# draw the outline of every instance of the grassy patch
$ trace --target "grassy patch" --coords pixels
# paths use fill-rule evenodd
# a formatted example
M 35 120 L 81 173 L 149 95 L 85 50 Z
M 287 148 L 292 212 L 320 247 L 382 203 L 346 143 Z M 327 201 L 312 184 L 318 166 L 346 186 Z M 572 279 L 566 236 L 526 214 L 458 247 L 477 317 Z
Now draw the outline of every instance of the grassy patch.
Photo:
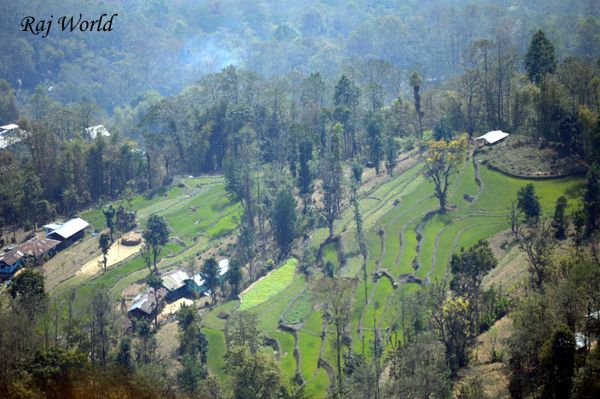
M 294 349 L 295 344 L 293 335 L 291 333 L 280 331 L 276 331 L 271 333 L 272 338 L 276 339 L 279 343 L 280 351 L 279 358 L 280 356 L 280 363 L 282 371 L 286 379 L 291 379 L 295 375 L 296 369 L 296 363 L 293 355 Z
M 246 310 L 264 302 L 278 294 L 291 284 L 295 274 L 296 265 L 298 261 L 291 257 L 284 265 L 270 273 L 254 284 L 250 289 L 241 296 L 241 301 L 240 310 Z
M 317 369 L 320 351 L 321 339 L 301 330 L 298 334 L 300 354 L 300 367 L 302 375 L 306 381 L 312 378 Z
M 324 369 L 319 369 L 315 377 L 306 383 L 305 390 L 306 397 L 311 398 L 323 398 L 327 397 L 327 389 L 330 383 L 327 373 Z
M 285 323 L 290 324 L 297 324 L 303 322 L 310 314 L 312 310 L 312 296 L 310 291 L 306 290 L 293 301 L 285 312 L 283 313 L 282 318 Z
M 223 369 L 224 365 L 224 356 L 226 352 L 226 346 L 224 333 L 222 331 L 205 328 L 203 330 L 206 336 L 208 343 L 208 350 L 207 361 L 209 369 L 223 381 L 227 377 Z

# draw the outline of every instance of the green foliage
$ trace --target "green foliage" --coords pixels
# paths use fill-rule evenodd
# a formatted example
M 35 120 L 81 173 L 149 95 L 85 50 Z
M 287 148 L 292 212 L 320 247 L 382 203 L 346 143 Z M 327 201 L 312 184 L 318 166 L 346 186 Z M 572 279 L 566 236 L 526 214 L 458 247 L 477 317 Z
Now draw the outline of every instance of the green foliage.
M 44 276 L 38 271 L 26 267 L 20 274 L 13 278 L 9 288 L 10 295 L 14 298 L 18 298 L 23 301 L 36 301 L 45 299 L 46 295 L 44 287 Z
M 290 245 L 295 237 L 297 217 L 296 216 L 296 203 L 291 187 L 284 187 L 279 190 L 276 197 L 271 216 L 274 232 L 274 237 L 283 255 L 287 253 Z
M 148 219 L 143 233 L 143 237 L 146 244 L 151 248 L 154 270 L 157 271 L 157 259 L 161 248 L 168 242 L 169 236 L 169 229 L 165 219 L 161 216 L 153 213 Z
M 523 187 L 518 191 L 517 197 L 517 205 L 519 209 L 525 216 L 527 220 L 532 222 L 536 221 L 539 217 L 541 212 L 540 206 L 539 199 L 536 194 L 534 185 L 530 183 Z
M 240 346 L 235 346 L 230 348 L 225 356 L 225 369 L 230 377 L 232 389 L 236 398 L 245 399 L 257 398 L 258 397 L 266 399 L 273 398 L 278 394 L 281 383 L 281 372 L 278 363 L 272 354 L 263 349 L 258 350 L 253 353 L 248 348 Z
M 584 208 L 586 215 L 586 234 L 590 235 L 600 227 L 600 164 L 594 163 L 589 170 L 586 179 L 586 186 L 583 199 L 584 201 Z
M 549 398 L 567 398 L 570 394 L 572 384 L 571 380 L 575 369 L 575 338 L 572 332 L 566 326 L 562 325 L 555 328 L 548 340 L 545 342 L 540 355 L 541 366 L 544 374 L 544 381 L 543 396 Z
M 567 198 L 564 196 L 562 196 L 557 199 L 552 225 L 555 230 L 555 239 L 561 240 L 566 238 L 566 232 L 568 225 L 566 214 L 566 209 L 568 205 Z
M 554 73 L 556 69 L 556 62 L 554 46 L 552 44 L 546 37 L 543 31 L 539 30 L 532 36 L 525 58 L 525 66 L 529 79 L 534 83 L 539 84 L 544 76 L 549 73 Z
M 572 398 L 575 399 L 592 399 L 600 396 L 600 347 L 598 346 L 591 350 L 586 359 L 584 366 L 578 370 L 574 380 Z
M 216 302 L 216 291 L 220 284 L 219 277 L 219 268 L 218 263 L 214 257 L 206 259 L 200 271 L 200 275 L 204 281 L 204 285 L 210 292 L 213 306 Z

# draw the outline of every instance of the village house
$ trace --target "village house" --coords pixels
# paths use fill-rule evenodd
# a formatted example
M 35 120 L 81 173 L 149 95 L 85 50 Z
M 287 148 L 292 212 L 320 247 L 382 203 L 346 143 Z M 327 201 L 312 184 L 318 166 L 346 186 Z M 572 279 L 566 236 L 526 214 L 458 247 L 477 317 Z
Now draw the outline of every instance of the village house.
M 501 131 L 500 129 L 496 131 L 491 131 L 485 134 L 474 139 L 476 144 L 478 148 L 487 145 L 492 145 L 497 143 L 505 139 L 509 134 Z
M 85 230 L 91 225 L 81 218 L 74 218 L 62 224 L 60 223 L 56 223 L 48 224 L 44 226 L 46 238 L 59 241 L 61 243 L 57 245 L 57 250 L 60 251 L 70 246 L 77 241 L 83 239 L 85 234 Z
M 157 306 L 154 291 L 152 288 L 148 288 L 148 289 L 142 292 L 135 297 L 132 303 L 128 310 L 128 314 L 130 318 L 138 318 L 151 317 L 153 316 Z M 157 292 L 158 300 L 160 301 L 166 296 L 167 292 L 165 288 L 159 288 Z
M 181 298 L 186 295 L 187 291 L 186 281 L 190 279 L 190 276 L 186 272 L 179 270 L 168 273 L 162 277 L 163 283 L 163 287 L 167 290 L 166 299 L 171 302 Z
M 187 292 L 194 293 L 199 296 L 203 296 L 210 293 L 208 289 L 204 285 L 204 281 L 199 272 L 191 278 L 186 281 Z M 219 274 L 219 278 L 221 282 L 223 281 L 227 272 L 228 272 L 230 263 L 229 259 L 223 259 L 218 262 Z
M 39 264 L 56 254 L 60 241 L 51 239 L 35 237 L 29 240 L 18 246 L 18 249 L 23 253 L 24 257 L 29 257 L 34 260 L 35 264 Z
M 9 147 L 22 141 L 22 133 L 20 127 L 16 124 L 7 124 L 9 125 L 0 126 L 0 149 L 5 149 Z
M 0 280 L 5 280 L 11 278 L 17 270 L 21 267 L 23 263 L 24 257 L 23 253 L 17 248 L 5 248 L 3 252 L 0 253 Z
M 98 135 L 102 136 L 103 137 L 110 137 L 110 132 L 103 126 L 105 125 L 95 125 L 97 126 L 93 126 L 86 128 L 85 129 L 85 137 L 90 139 L 91 140 L 95 140 Z

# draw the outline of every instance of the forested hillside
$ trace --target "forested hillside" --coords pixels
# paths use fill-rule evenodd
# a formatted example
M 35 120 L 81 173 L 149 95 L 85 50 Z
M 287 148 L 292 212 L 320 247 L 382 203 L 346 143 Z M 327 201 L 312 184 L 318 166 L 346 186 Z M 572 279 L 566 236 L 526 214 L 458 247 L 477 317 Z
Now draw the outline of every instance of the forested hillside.
M 34 0 L 30 2 L 2 2 L 0 10 L 0 41 L 3 51 L 0 57 L 0 74 L 15 88 L 31 93 L 36 85 L 52 86 L 54 97 L 64 104 L 92 100 L 108 113 L 112 113 L 115 107 L 130 104 L 144 91 L 155 90 L 163 94 L 171 94 L 210 72 L 217 72 L 230 64 L 266 76 L 318 72 L 328 78 L 335 77 L 343 67 L 364 74 L 369 68 L 359 67 L 370 59 L 384 60 L 400 72 L 385 77 L 391 80 L 387 94 L 394 98 L 404 81 L 393 75 L 418 68 L 426 80 L 444 80 L 464 70 L 462 56 L 472 41 L 483 39 L 511 41 L 519 55 L 524 54 L 530 35 L 537 29 L 543 29 L 555 44 L 559 58 L 570 56 L 590 56 L 598 53 L 600 44 L 598 33 L 600 8 L 595 0 L 559 1 L 495 1 L 475 2 L 463 0 L 401 1 L 281 1 L 251 0 L 247 1 L 129 0 L 94 2 Z M 74 35 L 56 30 L 46 38 L 32 37 L 18 29 L 23 17 L 33 15 L 40 19 L 77 14 L 97 18 L 102 13 L 118 13 L 112 33 Z

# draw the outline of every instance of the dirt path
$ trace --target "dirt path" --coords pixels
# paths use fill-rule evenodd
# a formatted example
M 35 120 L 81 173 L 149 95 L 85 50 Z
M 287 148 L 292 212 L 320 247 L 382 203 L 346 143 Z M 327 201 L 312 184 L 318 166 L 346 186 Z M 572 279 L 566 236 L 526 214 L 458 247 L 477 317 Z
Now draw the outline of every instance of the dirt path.
M 107 256 L 107 269 L 112 267 L 124 260 L 138 253 L 142 247 L 142 243 L 135 246 L 126 246 L 121 244 L 119 240 L 110 247 Z M 96 258 L 88 262 L 78 270 L 75 274 L 79 276 L 89 277 L 102 272 L 103 255 L 101 255 Z

